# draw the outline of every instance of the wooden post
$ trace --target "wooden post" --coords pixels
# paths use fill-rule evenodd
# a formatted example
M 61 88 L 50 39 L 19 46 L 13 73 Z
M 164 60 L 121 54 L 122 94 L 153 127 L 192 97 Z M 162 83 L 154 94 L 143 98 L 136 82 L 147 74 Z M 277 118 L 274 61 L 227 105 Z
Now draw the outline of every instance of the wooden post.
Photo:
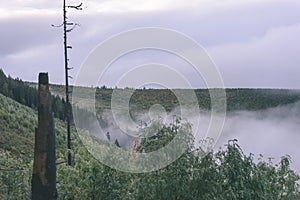
M 33 166 L 32 185 L 32 200 L 50 200 L 57 199 L 56 180 L 56 169 L 55 140 L 54 123 L 52 111 L 51 106 L 51 95 L 49 87 L 48 74 L 46 73 L 40 73 L 39 75 L 38 114 L 38 127 L 35 132 L 34 162 Z

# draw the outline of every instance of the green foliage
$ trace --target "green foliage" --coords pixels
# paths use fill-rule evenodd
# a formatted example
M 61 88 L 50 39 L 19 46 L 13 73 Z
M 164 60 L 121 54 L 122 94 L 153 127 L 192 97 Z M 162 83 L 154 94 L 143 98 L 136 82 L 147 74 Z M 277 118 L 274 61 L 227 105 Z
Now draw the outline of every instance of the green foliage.
M 75 167 L 71 167 L 64 164 L 57 165 L 57 186 L 59 199 L 75 198 L 80 199 L 210 199 L 300 199 L 299 185 L 297 183 L 299 177 L 290 167 L 290 157 L 283 157 L 278 165 L 261 160 L 256 164 L 252 155 L 246 156 L 239 147 L 236 141 L 230 141 L 224 150 L 220 150 L 214 153 L 209 151 L 204 157 L 203 149 L 192 149 L 193 139 L 188 133 L 187 137 L 183 137 L 188 145 L 188 150 L 178 159 L 170 165 L 162 169 L 150 173 L 134 174 L 126 173 L 114 170 L 100 163 L 89 154 L 75 134 L 73 142 L 75 161 Z M 0 167 L 0 199 L 30 199 L 30 187 L 33 153 L 33 139 L 34 129 L 37 124 L 37 115 L 35 111 L 19 104 L 4 96 L 0 95 L 1 130 Z M 151 152 L 169 143 L 178 134 L 183 132 L 190 133 L 190 124 L 178 121 L 174 124 L 168 126 L 156 123 L 141 130 L 141 134 L 150 137 L 142 140 L 137 148 L 138 152 Z M 56 119 L 57 151 L 57 162 L 66 160 L 65 124 Z M 159 129 L 158 134 L 152 134 Z M 107 158 L 113 158 L 112 154 Z
M 1 148 L 10 151 L 17 156 L 26 155 L 27 160 L 31 160 L 33 155 L 33 151 L 32 149 L 33 143 L 34 129 L 37 125 L 36 113 L 31 109 L 27 107 L 21 105 L 17 103 L 9 98 L 7 98 L 0 94 L 0 119 L 1 129 L 0 134 Z
M 71 197 L 93 199 L 202 199 L 206 200 L 214 199 L 218 200 L 245 199 L 278 199 L 295 200 L 300 198 L 299 184 L 298 186 L 299 177 L 294 171 L 290 169 L 290 157 L 283 157 L 277 166 L 270 162 L 264 162 L 262 158 L 259 162 L 254 162 L 253 155 L 245 155 L 238 145 L 236 139 L 228 142 L 225 149 L 214 152 L 211 151 L 204 155 L 202 149 L 193 149 L 192 146 L 177 160 L 170 165 L 160 170 L 149 173 L 133 174 L 117 171 L 106 166 L 98 162 L 87 152 L 83 146 L 78 144 L 79 150 L 76 156 L 76 164 L 75 168 L 63 165 L 58 168 L 58 176 L 59 182 L 58 187 L 61 200 L 62 199 Z M 156 136 L 151 136 L 149 140 L 141 141 L 138 151 L 150 152 L 163 146 L 173 139 L 174 135 L 180 127 L 185 125 L 185 123 L 179 123 L 179 124 L 162 127 L 162 131 Z M 152 130 L 156 130 L 158 125 L 156 123 L 155 127 L 149 127 L 145 129 L 146 133 Z M 163 142 L 159 142 L 160 138 Z
M 10 77 L 6 77 L 6 76 L 1 68 L 0 71 L 0 94 L 2 94 L 7 97 L 11 98 L 16 101 L 24 105 L 32 108 L 36 110 L 37 110 L 38 102 L 38 95 L 37 84 L 27 83 L 18 78 L 14 79 Z M 54 117 L 64 120 L 66 119 L 65 111 L 66 109 L 66 103 L 63 98 L 57 95 L 52 95 L 52 110 L 54 114 Z M 61 86 L 57 86 L 56 89 L 60 89 L 64 87 Z
M 283 199 L 292 200 L 300 199 L 300 194 L 298 182 L 300 177 L 290 168 L 291 159 L 287 156 L 283 157 L 277 165 L 271 162 L 266 162 L 262 159 L 258 162 L 254 162 L 253 155 L 245 155 L 235 140 L 229 142 L 222 151 L 204 153 L 203 149 L 193 149 L 193 139 L 190 134 L 191 129 L 189 123 L 177 122 L 171 125 L 163 125 L 159 123 L 141 130 L 141 134 L 149 137 L 142 139 L 136 149 L 140 152 L 152 152 L 166 145 L 179 134 L 187 133 L 180 138 L 185 140 L 188 149 L 181 157 L 165 168 L 149 173 L 133 174 L 117 171 L 100 163 L 91 156 L 75 134 L 73 142 L 75 162 L 75 167 L 68 166 L 64 163 L 57 166 L 57 186 L 59 199 L 146 199 L 246 199 Z M 34 131 L 37 126 L 37 112 L 30 108 L 36 108 L 36 89 L 20 80 L 5 76 L 2 70 L 0 70 L 0 91 L 4 96 L 0 94 L 0 199 L 30 199 L 30 184 L 32 171 Z M 287 90 L 273 90 L 227 89 L 228 110 L 243 109 L 257 110 L 295 102 L 299 100 L 299 92 L 291 93 Z M 136 90 L 130 101 L 130 108 L 132 113 L 137 113 L 150 108 L 153 104 L 162 104 L 169 112 L 179 103 L 170 90 Z M 66 147 L 66 134 L 65 125 L 62 121 L 56 120 L 57 150 L 57 162 L 65 161 L 67 156 Z M 98 110 L 109 109 L 112 88 L 96 88 L 97 106 Z M 58 88 L 57 96 L 53 97 L 52 105 L 54 109 L 54 114 L 57 118 L 64 119 L 65 102 L 58 96 L 65 91 L 62 86 L 53 86 L 53 89 Z M 210 109 L 210 99 L 208 90 L 195 90 L 201 109 Z M 93 116 L 87 111 L 80 112 L 87 120 Z M 116 155 L 112 153 L 107 155 L 109 159 L 113 159 Z M 99 123 L 105 125 L 107 121 L 103 120 Z M 158 130 L 158 134 L 152 134 Z
M 242 151 L 235 140 L 229 142 L 224 150 L 220 150 L 215 153 L 209 152 L 203 156 L 203 149 L 193 149 L 192 146 L 193 141 L 191 137 L 184 137 L 190 145 L 188 149 L 181 157 L 165 168 L 149 173 L 133 174 L 117 171 L 106 166 L 100 163 L 91 156 L 76 136 L 74 141 L 75 159 L 76 166 L 72 167 L 65 164 L 61 164 L 57 166 L 57 186 L 59 199 L 67 199 L 71 198 L 80 199 L 173 199 L 242 199 L 282 199 L 295 200 L 300 198 L 299 186 L 297 183 L 299 177 L 295 172 L 290 169 L 290 157 L 283 157 L 279 165 L 274 165 L 270 162 L 259 161 L 255 163 L 252 155 L 246 156 Z M 0 166 L 9 169 L 16 169 L 13 171 L 1 171 L 0 182 L 1 186 L 0 193 L 0 199 L 29 199 L 30 191 L 30 182 L 32 163 L 20 159 L 12 155 L 7 151 L 2 151 L 0 159 Z M 162 125 L 162 129 L 159 134 L 151 136 L 149 140 L 142 141 L 137 149 L 140 151 L 150 152 L 163 146 L 171 140 L 182 130 L 189 132 L 189 127 L 188 123 L 180 123 L 168 126 Z M 58 148 L 58 160 L 65 160 L 66 154 L 61 148 Z M 142 130 L 143 134 L 151 133 L 151 129 L 156 130 L 159 125 L 157 124 L 153 127 L 149 127 Z M 58 135 L 58 140 L 60 140 L 61 135 Z
M 29 199 L 31 190 L 30 179 L 32 172 L 32 163 L 26 163 L 19 157 L 14 156 L 8 151 L 0 149 L 0 199 Z
M 34 88 L 30 87 L 20 79 L 14 79 L 10 77 L 11 76 L 7 77 L 6 76 L 1 68 L 0 71 L 0 93 L 4 95 L 5 96 L 9 97 L 20 103 L 30 107 L 35 108 L 37 107 L 37 90 Z
M 31 181 L 34 144 L 34 137 L 35 129 L 37 126 L 37 115 L 36 111 L 13 100 L 0 94 L 0 199 L 30 199 L 31 189 L 30 181 Z M 65 153 L 66 145 L 65 134 L 66 132 L 64 123 L 58 120 L 55 120 L 56 127 L 55 130 L 56 136 L 57 156 L 58 160 L 65 160 Z

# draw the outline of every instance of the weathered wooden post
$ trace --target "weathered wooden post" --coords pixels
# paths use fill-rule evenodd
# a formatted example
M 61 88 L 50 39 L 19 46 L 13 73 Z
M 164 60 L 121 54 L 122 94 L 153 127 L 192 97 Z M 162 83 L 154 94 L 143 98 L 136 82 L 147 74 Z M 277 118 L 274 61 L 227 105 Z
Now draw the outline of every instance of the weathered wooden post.
M 38 113 L 38 127 L 35 132 L 34 162 L 33 166 L 32 185 L 32 200 L 48 200 L 57 199 L 56 180 L 56 170 L 55 139 L 54 123 L 51 106 L 51 95 L 49 87 L 48 74 L 46 73 L 40 73 L 39 76 Z

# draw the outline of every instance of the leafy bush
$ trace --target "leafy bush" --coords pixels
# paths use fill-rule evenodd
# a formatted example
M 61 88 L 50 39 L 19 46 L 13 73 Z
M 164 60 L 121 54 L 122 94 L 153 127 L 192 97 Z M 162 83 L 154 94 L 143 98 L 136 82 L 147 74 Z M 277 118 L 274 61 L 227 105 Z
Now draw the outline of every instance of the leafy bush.
M 298 186 L 299 177 L 294 171 L 290 169 L 290 157 L 283 157 L 278 165 L 260 160 L 259 162 L 255 162 L 252 154 L 246 156 L 238 145 L 236 139 L 228 142 L 225 149 L 214 152 L 209 152 L 203 156 L 203 149 L 193 149 L 192 146 L 177 160 L 170 165 L 160 170 L 149 173 L 133 174 L 117 171 L 99 163 L 91 157 L 85 149 L 81 146 L 76 157 L 76 164 L 75 168 L 63 166 L 58 169 L 59 179 L 59 191 L 61 199 L 70 197 L 94 199 L 205 199 L 225 199 L 288 199 L 286 200 L 300 199 L 299 184 Z M 152 151 L 165 145 L 167 141 L 173 139 L 174 130 L 178 129 L 178 126 L 186 126 L 183 122 L 181 125 L 164 126 L 161 132 L 154 137 L 158 137 L 157 140 L 142 140 L 137 150 L 147 152 Z
M 216 152 L 209 152 L 204 156 L 202 149 L 193 149 L 193 138 L 185 137 L 190 145 L 187 151 L 177 160 L 167 167 L 151 173 L 131 174 L 114 170 L 100 163 L 89 154 L 76 135 L 75 133 L 73 142 L 75 161 L 75 168 L 62 164 L 57 166 L 57 179 L 58 199 L 65 199 L 71 198 L 80 199 L 205 199 L 282 199 L 293 200 L 300 199 L 300 194 L 298 182 L 300 177 L 290 168 L 290 157 L 282 157 L 281 161 L 276 165 L 270 162 L 266 162 L 261 159 L 259 162 L 254 162 L 253 155 L 245 155 L 235 140 L 229 141 L 225 148 Z M 35 111 L 27 107 L 21 105 L 10 99 L 0 95 L 0 199 L 30 199 L 30 186 L 33 155 L 33 142 L 34 130 L 37 125 L 37 115 Z M 141 141 L 136 150 L 140 152 L 150 152 L 162 147 L 172 140 L 179 130 L 190 133 L 189 123 L 178 123 L 169 126 L 156 124 L 160 131 L 158 134 Z M 66 132 L 64 122 L 56 120 L 57 148 L 57 161 L 66 161 Z M 155 127 L 147 127 L 140 131 L 145 135 Z

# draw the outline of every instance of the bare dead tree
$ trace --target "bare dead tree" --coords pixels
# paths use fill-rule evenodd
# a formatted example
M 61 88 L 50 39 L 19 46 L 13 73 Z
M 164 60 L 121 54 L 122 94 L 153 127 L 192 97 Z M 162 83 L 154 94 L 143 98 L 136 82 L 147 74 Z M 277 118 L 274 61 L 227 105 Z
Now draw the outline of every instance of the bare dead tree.
M 63 27 L 64 48 L 64 57 L 65 77 L 65 88 L 66 104 L 66 108 L 65 113 L 66 111 L 67 131 L 67 138 L 68 158 L 68 165 L 73 166 L 75 165 L 72 155 L 72 145 L 71 140 L 72 142 L 71 133 L 70 123 L 71 115 L 71 107 L 69 95 L 70 95 L 69 86 L 69 79 L 72 78 L 69 74 L 69 70 L 74 69 L 71 67 L 69 67 L 68 49 L 72 49 L 72 46 L 68 45 L 68 33 L 69 33 L 74 30 L 75 27 L 80 25 L 78 23 L 70 22 L 68 19 L 67 14 L 67 10 L 69 9 L 82 10 L 82 7 L 83 3 L 79 3 L 81 4 L 75 6 L 71 5 L 66 5 L 66 0 L 63 0 L 63 22 L 62 24 L 58 26 L 53 25 L 51 26 L 58 27 Z

